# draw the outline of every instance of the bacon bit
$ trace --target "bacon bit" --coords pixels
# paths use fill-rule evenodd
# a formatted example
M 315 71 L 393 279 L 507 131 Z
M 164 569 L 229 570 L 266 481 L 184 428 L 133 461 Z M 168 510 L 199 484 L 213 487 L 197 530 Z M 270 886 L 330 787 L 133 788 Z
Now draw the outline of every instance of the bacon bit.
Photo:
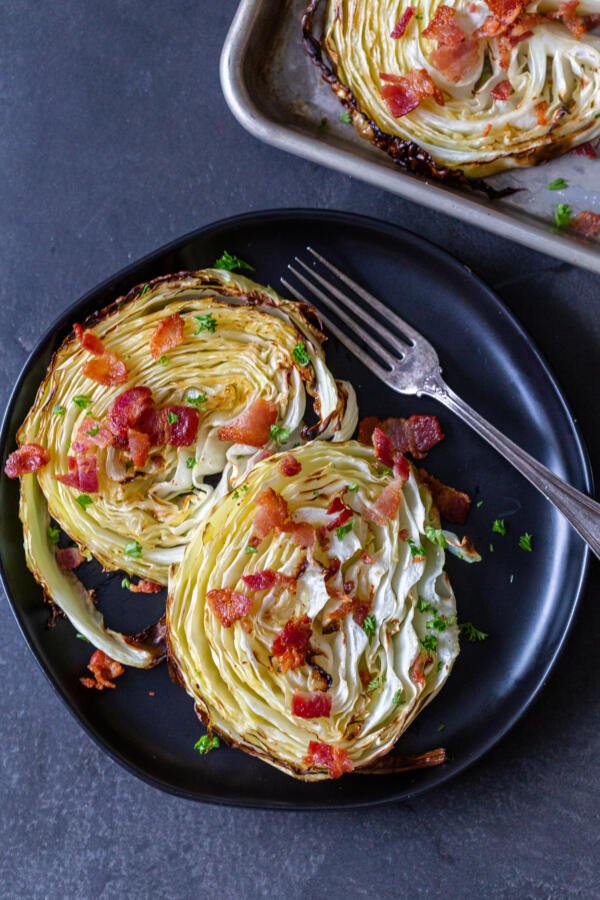
M 93 444 L 101 448 L 105 448 L 114 443 L 114 436 L 107 425 L 87 415 L 77 430 L 77 441 L 73 441 L 72 448 L 77 454 L 76 444 L 80 442 L 83 444 Z M 89 433 L 94 430 L 94 434 Z M 87 452 L 87 449 L 82 452 Z
M 313 767 L 325 768 L 332 779 L 336 779 L 353 770 L 354 766 L 347 753 L 343 748 L 335 747 L 323 742 L 311 741 L 308 746 L 308 754 L 304 759 L 305 765 Z
M 167 443 L 172 446 L 179 447 L 190 446 L 196 439 L 199 423 L 199 414 L 197 410 L 188 406 L 168 406 L 166 408 L 168 431 L 168 438 Z M 169 422 L 169 417 L 177 416 L 177 421 Z
M 368 686 L 372 679 L 371 674 L 368 669 L 360 669 L 359 674 L 360 680 L 364 687 Z
M 600 24 L 600 14 L 592 14 L 584 16 L 584 20 L 587 30 L 591 30 L 597 28 Z
M 345 524 L 348 520 L 352 518 L 353 514 L 353 510 L 345 505 L 342 511 L 332 522 L 327 525 L 327 531 L 331 532 Z
M 364 551 L 363 551 L 360 556 L 360 561 L 365 565 L 372 565 L 375 561 L 373 557 L 372 557 Z
M 444 105 L 444 99 L 440 89 L 436 86 L 428 72 L 424 69 L 416 69 L 403 76 L 398 76 L 380 73 L 381 81 L 386 82 L 381 89 L 381 95 L 392 116 L 399 118 L 414 110 L 421 102 L 429 97 L 433 97 L 439 105 Z
M 492 15 L 488 16 L 481 27 L 474 34 L 479 37 L 496 37 L 505 33 L 508 29 L 522 13 L 526 5 L 525 0 L 486 0 L 486 3 Z
M 445 484 L 430 474 L 427 470 L 421 468 L 417 470 L 420 481 L 430 490 L 435 504 L 442 517 L 451 522 L 461 525 L 465 523 L 469 513 L 472 501 L 468 494 L 457 490 Z
M 260 508 L 254 513 L 253 528 L 254 535 L 261 540 L 273 530 L 283 530 L 289 518 L 289 510 L 286 500 L 270 487 L 263 490 L 256 498 L 255 502 Z
M 402 478 L 395 478 L 388 484 L 384 488 L 377 499 L 373 508 L 368 511 L 371 513 L 375 513 L 376 519 L 377 524 L 383 524 L 394 519 L 398 511 L 402 497 L 402 488 L 406 480 Z
M 228 424 L 219 428 L 217 434 L 218 440 L 244 444 L 261 448 L 269 439 L 271 426 L 275 424 L 278 415 L 277 408 L 273 402 L 259 398 L 243 411 L 238 417 Z
M 123 665 L 110 657 L 101 650 L 96 650 L 92 655 L 87 665 L 88 670 L 93 674 L 94 678 L 84 677 L 80 678 L 80 682 L 86 687 L 92 689 L 102 690 L 106 688 L 115 688 L 116 686 L 112 680 L 124 674 L 125 670 Z
M 534 109 L 536 114 L 537 121 L 540 126 L 544 126 L 548 125 L 548 121 L 546 115 L 548 107 L 548 101 L 542 101 L 535 105 Z
M 130 457 L 136 467 L 141 468 L 146 464 L 151 444 L 149 436 L 143 432 L 133 429 L 128 429 L 128 444 Z
M 158 325 L 152 335 L 150 341 L 150 349 L 152 358 L 157 359 L 168 350 L 178 346 L 184 342 L 184 320 L 178 312 L 163 319 Z
M 279 470 L 281 474 L 287 477 L 291 477 L 296 475 L 302 470 L 302 464 L 292 454 L 288 454 L 283 457 L 279 464 Z
M 291 521 L 285 526 L 284 531 L 290 535 L 290 539 L 297 545 L 304 548 L 313 548 L 317 539 L 315 528 L 310 523 L 304 522 L 295 522 Z
M 276 584 L 280 586 L 285 587 L 292 591 L 296 591 L 297 582 L 296 578 L 268 569 L 243 576 L 243 580 L 250 589 L 256 591 L 268 590 Z
M 96 356 L 85 364 L 83 368 L 83 375 L 99 384 L 106 386 L 114 386 L 125 383 L 128 378 L 128 371 L 124 362 L 115 353 L 106 353 L 101 356 Z
M 424 651 L 420 651 L 413 663 L 409 673 L 411 680 L 416 683 L 424 686 L 426 682 L 425 667 L 432 662 L 432 658 Z
M 247 615 L 251 610 L 253 602 L 251 598 L 240 592 L 234 591 L 231 587 L 220 589 L 215 589 L 208 591 L 206 597 L 209 608 L 214 612 L 223 627 L 228 628 L 235 622 Z
M 312 634 L 312 623 L 307 615 L 290 619 L 275 639 L 272 646 L 272 655 L 278 658 L 279 667 L 283 674 L 290 669 L 294 669 L 304 664 L 309 647 Z
M 127 440 L 127 433 L 129 428 L 137 428 L 140 424 L 145 413 L 152 409 L 153 403 L 152 392 L 149 387 L 141 386 L 124 391 L 116 397 L 109 408 L 106 418 L 107 425 L 114 436 L 124 442 Z
M 95 456 L 73 457 L 68 455 L 67 460 L 70 472 L 68 474 L 60 475 L 54 475 L 55 479 L 67 486 L 74 487 L 85 493 L 94 493 L 98 491 L 99 485 L 97 471 L 97 460 Z
M 90 330 L 84 330 L 81 325 L 75 323 L 73 329 L 77 338 L 84 349 L 96 356 L 101 356 L 105 354 L 105 348 L 101 339 Z
M 484 137 L 488 136 L 492 129 L 492 127 L 491 123 L 488 123 L 488 124 L 484 129 L 482 132 L 482 136 Z
M 149 691 L 148 694 L 149 697 L 154 697 L 156 696 L 156 692 L 152 691 Z
M 580 144 L 571 151 L 573 154 L 583 156 L 591 159 L 595 159 L 598 155 L 596 150 L 593 144 L 589 141 Z
M 130 583 L 128 590 L 134 593 L 139 593 L 152 594 L 160 592 L 163 586 L 150 580 L 142 579 L 136 584 Z
M 588 237 L 593 237 L 600 233 L 600 214 L 589 211 L 582 211 L 572 218 L 570 222 L 570 227 L 582 235 Z
M 56 550 L 56 558 L 60 568 L 67 571 L 75 569 L 84 561 L 84 557 L 79 548 L 80 547 L 70 547 L 68 548 L 60 548 Z
M 408 6 L 395 26 L 390 35 L 394 39 L 398 39 L 403 36 L 410 21 L 415 13 L 415 8 L 412 6 Z
M 455 10 L 442 4 L 437 10 L 432 20 L 426 29 L 422 32 L 422 36 L 430 40 L 434 40 L 438 42 L 438 46 L 444 46 L 453 47 L 457 46 L 466 40 L 466 34 L 457 23 Z
M 341 561 L 336 557 L 334 557 L 328 561 L 328 566 L 323 573 L 325 582 L 335 576 L 339 570 L 341 566 Z
M 425 457 L 431 448 L 444 439 L 444 435 L 437 417 L 430 415 L 413 415 L 408 418 L 399 417 L 382 420 L 375 417 L 368 417 L 362 420 L 359 426 L 358 440 L 363 443 L 374 443 L 373 436 L 376 428 L 390 439 L 391 444 L 382 445 L 382 449 L 389 448 L 388 458 L 393 460 L 393 452 L 410 453 L 413 458 L 419 459 Z M 384 464 L 391 468 L 393 462 L 387 463 L 380 459 Z
M 329 505 L 327 509 L 327 514 L 330 515 L 340 512 L 348 508 L 341 498 L 341 496 L 336 496 Z
M 409 533 L 408 529 L 405 528 L 398 531 L 398 538 L 405 541 L 408 539 Z
M 343 588 L 346 593 L 349 594 L 354 590 L 355 586 L 355 582 L 351 580 L 350 580 L 343 583 Z
M 164 408 L 162 409 L 151 406 L 142 414 L 137 429 L 147 434 L 150 439 L 151 446 L 162 446 L 167 443 L 170 427 L 168 420 L 168 409 Z
M 512 89 L 510 81 L 506 79 L 497 84 L 490 92 L 492 97 L 497 100 L 504 100 L 508 99 Z
M 50 454 L 48 450 L 40 445 L 35 443 L 29 443 L 22 446 L 10 454 L 7 459 L 4 470 L 7 477 L 12 478 L 20 477 L 25 474 L 35 472 L 43 468 L 50 461 Z
M 437 41 L 437 48 L 430 56 L 432 64 L 450 80 L 456 82 L 460 80 L 472 69 L 479 59 L 480 53 L 478 42 L 468 39 L 465 33 L 457 23 L 455 9 L 442 5 L 437 10 L 434 17 L 427 28 L 423 32 L 423 37 Z
M 391 438 L 377 426 L 372 433 L 372 442 L 376 459 L 380 461 L 383 465 L 389 468 L 393 468 L 394 462 L 393 448 Z
M 361 628 L 366 618 L 369 614 L 371 609 L 371 602 L 359 601 L 355 599 L 353 614 L 353 619 Z
M 564 0 L 559 5 L 556 11 L 548 13 L 549 18 L 556 19 L 561 19 L 563 23 L 578 41 L 586 31 L 589 26 L 586 19 L 576 14 L 575 11 L 579 4 L 579 0 Z
M 292 695 L 291 711 L 294 716 L 306 719 L 324 717 L 330 717 L 332 706 L 332 698 L 330 694 L 325 693 L 318 691 L 307 692 L 303 691 L 297 691 Z

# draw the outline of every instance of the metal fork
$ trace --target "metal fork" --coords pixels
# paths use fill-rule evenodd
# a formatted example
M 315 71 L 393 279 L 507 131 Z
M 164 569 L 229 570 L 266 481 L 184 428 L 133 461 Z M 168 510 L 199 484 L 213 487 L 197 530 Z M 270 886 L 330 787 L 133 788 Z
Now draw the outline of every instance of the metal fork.
M 310 247 L 306 247 L 311 256 L 363 301 L 363 306 L 325 277 L 318 269 L 295 256 L 296 268 L 289 264 L 288 269 L 307 290 L 327 307 L 372 351 L 372 356 L 321 312 L 321 317 L 328 328 L 361 362 L 387 385 L 399 393 L 434 398 L 456 414 L 500 453 L 548 499 L 567 519 L 600 559 L 600 504 L 562 480 L 489 423 L 454 392 L 443 380 L 437 352 L 419 332 L 365 289 Z M 305 296 L 285 279 L 281 277 L 281 283 L 298 300 L 308 302 Z M 388 330 L 369 312 L 369 308 L 383 316 L 392 327 Z M 357 326 L 357 320 L 361 321 L 369 330 Z

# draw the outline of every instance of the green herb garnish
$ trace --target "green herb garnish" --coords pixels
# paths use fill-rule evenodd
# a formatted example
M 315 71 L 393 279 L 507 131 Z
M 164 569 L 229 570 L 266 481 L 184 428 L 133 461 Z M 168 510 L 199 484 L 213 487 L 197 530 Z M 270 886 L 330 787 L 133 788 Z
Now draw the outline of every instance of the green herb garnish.
M 519 537 L 519 547 L 523 550 L 528 552 L 532 552 L 532 535 L 527 532 Z
M 491 542 L 489 545 L 489 551 L 493 553 L 494 551 L 494 546 Z
M 186 465 L 189 470 L 193 469 L 197 462 L 196 458 L 194 457 L 189 457 L 186 462 Z
M 303 342 L 298 342 L 295 346 L 293 350 L 293 354 L 294 358 L 299 365 L 306 366 L 310 363 L 310 357 Z
M 414 540 L 410 536 L 407 540 L 408 545 L 410 549 L 411 555 L 414 558 L 419 556 L 423 557 L 426 555 L 425 551 L 422 546 L 416 544 Z
M 93 504 L 93 500 L 87 493 L 82 493 L 76 497 L 76 501 L 84 511 L 91 505 Z
M 125 577 L 124 577 L 121 582 L 121 588 L 129 590 L 131 586 L 131 582 L 129 578 Z
M 350 492 L 356 492 L 359 490 L 359 486 L 357 482 L 352 482 L 354 483 L 349 484 L 346 486 L 346 490 Z
M 128 542 L 125 546 L 124 551 L 125 555 L 133 558 L 137 558 L 141 557 L 142 553 L 142 547 L 138 541 L 134 540 Z
M 444 731 L 446 726 L 445 725 L 444 723 L 440 723 L 437 728 L 437 731 L 440 732 Z
M 381 676 L 377 676 L 372 679 L 369 683 L 367 687 L 367 692 L 372 692 L 379 689 L 382 685 L 382 681 Z
M 352 120 L 351 119 L 350 113 L 347 109 L 345 112 L 340 115 L 340 121 L 345 124 L 351 124 Z
M 100 425 L 98 423 L 94 425 L 87 431 L 87 433 L 90 437 L 94 437 L 98 434 L 100 429 Z
M 91 405 L 91 399 L 86 395 L 82 394 L 74 397 L 72 402 L 80 409 L 85 409 Z
M 219 738 L 215 735 L 210 736 L 208 735 L 204 735 L 194 744 L 194 750 L 201 754 L 206 754 L 211 751 L 220 747 L 220 743 Z
M 338 538 L 338 539 L 342 540 L 345 536 L 347 534 L 353 529 L 354 525 L 354 519 L 351 519 L 350 521 L 336 528 L 335 532 Z
M 419 641 L 424 649 L 430 652 L 437 652 L 437 639 L 438 638 L 431 634 Z
M 375 634 L 376 626 L 376 618 L 373 614 L 366 616 L 362 626 L 365 633 L 369 638 Z
M 223 251 L 221 257 L 215 262 L 213 268 L 222 269 L 229 271 L 236 269 L 245 269 L 250 271 L 254 271 L 254 267 L 237 256 L 226 251 Z
M 483 500 L 479 500 L 478 502 L 477 500 L 476 506 L 477 508 L 481 508 L 483 506 L 484 502 Z
M 49 542 L 52 544 L 58 544 L 60 537 L 60 530 L 58 527 L 48 526 L 47 534 Z
M 255 554 L 259 551 L 258 550 L 257 548 L 252 546 L 253 545 L 247 545 L 244 551 L 248 554 Z
M 148 284 L 149 283 L 145 284 L 141 291 L 139 295 L 140 298 L 144 296 L 150 289 L 150 285 Z
M 185 402 L 197 407 L 199 407 L 207 401 L 207 393 L 199 393 L 198 396 L 192 396 L 188 393 L 184 398 Z
M 459 624 L 460 633 L 470 642 L 479 642 L 488 638 L 489 634 L 478 629 L 470 622 L 464 622 Z
M 91 643 L 88 638 L 84 635 L 80 633 L 76 633 L 76 638 L 87 643 Z
M 492 531 L 501 535 L 506 535 L 507 531 L 505 524 L 504 519 L 495 519 L 492 526 Z
M 568 188 L 568 184 L 564 178 L 558 178 L 548 184 L 547 187 L 548 190 L 563 190 Z
M 403 697 L 404 692 L 402 688 L 396 691 L 393 696 L 392 701 L 394 706 L 406 703 L 406 701 Z
M 217 328 L 217 322 L 212 313 L 205 314 L 192 317 L 198 322 L 198 327 L 194 335 L 197 335 L 204 331 L 211 333 L 215 332 Z
M 453 616 L 448 619 L 445 618 L 436 613 L 433 619 L 429 620 L 426 624 L 427 629 L 434 629 L 440 632 L 445 631 L 449 627 L 455 624 L 455 617 Z
M 158 360 L 158 363 L 163 366 L 167 365 L 169 361 L 167 356 L 162 354 Z
M 64 407 L 58 404 L 54 407 L 53 413 L 56 415 L 64 416 L 66 411 Z
M 430 603 L 420 596 L 419 595 L 416 606 L 419 612 L 425 612 L 434 611 L 434 607 Z
M 270 436 L 275 442 L 279 446 L 286 441 L 289 437 L 290 433 L 290 429 L 286 427 L 275 424 L 271 425 L 269 430 Z
M 553 215 L 555 225 L 559 228 L 564 228 L 570 225 L 572 213 L 572 209 L 567 204 L 561 203 L 556 206 Z
M 442 529 L 436 529 L 431 526 L 425 525 L 425 531 L 426 537 L 433 543 L 438 545 L 443 549 L 447 548 L 447 542 L 444 536 Z
M 167 418 L 168 422 L 169 425 L 175 424 L 179 422 L 179 416 L 175 413 L 170 410 L 169 410 Z

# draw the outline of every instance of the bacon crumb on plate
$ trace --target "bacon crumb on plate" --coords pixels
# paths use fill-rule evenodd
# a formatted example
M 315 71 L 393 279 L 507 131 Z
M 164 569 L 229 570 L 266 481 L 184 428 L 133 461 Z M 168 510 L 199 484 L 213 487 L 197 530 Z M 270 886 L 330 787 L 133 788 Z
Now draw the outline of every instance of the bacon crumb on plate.
M 312 766 L 326 769 L 331 778 L 336 779 L 353 770 L 353 763 L 349 758 L 346 750 L 339 747 L 335 747 L 323 742 L 310 741 L 308 748 L 308 753 L 304 760 L 306 766 Z
M 80 547 L 70 547 L 66 548 L 58 548 L 56 551 L 56 558 L 59 566 L 62 570 L 67 571 L 75 569 L 84 561 L 84 557 L 79 548 Z
M 581 235 L 588 237 L 593 237 L 600 233 L 600 214 L 589 211 L 582 211 L 573 217 L 570 221 L 570 227 Z
M 431 492 L 434 503 L 442 517 L 456 524 L 464 524 L 468 516 L 472 502 L 468 494 L 448 486 L 424 469 L 417 469 L 419 479 Z
M 106 688 L 115 688 L 114 679 L 124 674 L 125 670 L 123 665 L 110 657 L 101 650 L 96 650 L 92 655 L 87 665 L 87 667 L 94 677 L 93 678 L 85 677 L 80 678 L 80 682 L 86 687 L 92 689 L 102 690 Z
M 394 39 L 398 39 L 403 36 L 411 20 L 415 13 L 415 8 L 412 6 L 408 6 L 394 27 L 390 35 Z

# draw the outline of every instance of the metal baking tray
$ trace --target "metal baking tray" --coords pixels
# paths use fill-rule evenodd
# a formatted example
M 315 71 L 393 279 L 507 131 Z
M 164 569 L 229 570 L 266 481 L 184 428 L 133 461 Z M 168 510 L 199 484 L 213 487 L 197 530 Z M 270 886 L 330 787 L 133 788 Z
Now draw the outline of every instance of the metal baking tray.
M 300 23 L 306 0 L 242 0 L 230 28 L 221 56 L 221 83 L 227 103 L 239 122 L 255 136 L 272 145 L 466 221 L 560 259 L 600 273 L 600 248 L 596 243 L 554 228 L 552 217 L 553 206 L 560 202 L 568 203 L 574 211 L 589 210 L 600 212 L 600 158 L 595 160 L 571 153 L 533 168 L 516 170 L 491 177 L 488 182 L 499 189 L 510 186 L 521 190 L 504 199 L 492 201 L 474 192 L 457 190 L 405 172 L 340 119 L 342 108 L 303 49 Z M 570 185 L 566 191 L 549 191 L 546 186 L 560 176 Z

